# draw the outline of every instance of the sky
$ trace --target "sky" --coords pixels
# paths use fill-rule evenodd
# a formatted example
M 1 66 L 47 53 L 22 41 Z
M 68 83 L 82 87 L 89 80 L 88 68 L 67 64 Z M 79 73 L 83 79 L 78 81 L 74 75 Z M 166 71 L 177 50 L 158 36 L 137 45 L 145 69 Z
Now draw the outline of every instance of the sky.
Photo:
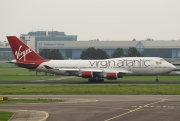
M 16 36 L 20 37 L 20 34 L 26 34 L 32 31 L 59 31 L 64 32 L 68 35 L 77 35 L 79 41 L 86 41 L 96 39 L 107 41 L 108 40 L 130 40 L 134 39 L 139 40 L 144 40 L 150 38 L 156 40 L 180 40 L 180 0 L 0 0 L 0 41 L 6 41 L 6 36 Z

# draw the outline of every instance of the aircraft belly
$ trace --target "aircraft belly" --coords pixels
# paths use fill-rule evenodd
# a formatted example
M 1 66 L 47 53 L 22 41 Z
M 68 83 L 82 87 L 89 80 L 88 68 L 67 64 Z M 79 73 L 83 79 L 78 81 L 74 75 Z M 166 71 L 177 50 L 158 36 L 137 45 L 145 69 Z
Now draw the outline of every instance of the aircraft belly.
M 131 71 L 133 72 L 132 75 L 153 75 L 155 73 L 149 68 L 132 68 Z

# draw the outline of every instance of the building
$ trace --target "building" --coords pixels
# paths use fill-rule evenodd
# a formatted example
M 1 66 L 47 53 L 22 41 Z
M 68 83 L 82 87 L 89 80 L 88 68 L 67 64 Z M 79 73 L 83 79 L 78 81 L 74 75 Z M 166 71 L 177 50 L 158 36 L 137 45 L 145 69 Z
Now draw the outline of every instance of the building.
M 7 41 L 1 42 L 0 40 L 0 60 L 10 60 L 15 57 L 13 55 L 11 49 L 8 42 Z
M 59 50 L 66 59 L 70 58 L 73 59 L 79 59 L 82 52 L 84 50 L 90 47 L 94 47 L 96 48 L 105 50 L 109 55 L 114 52 L 115 48 L 122 48 L 126 51 L 127 51 L 129 47 L 135 47 L 140 51 L 143 56 L 148 57 L 161 57 L 167 60 L 171 61 L 176 60 L 180 60 L 180 41 L 156 41 L 150 40 L 134 41 L 101 41 L 97 40 L 85 41 L 77 41 L 77 35 L 67 35 L 63 32 L 53 31 L 39 31 L 35 32 L 30 32 L 27 34 L 21 34 L 20 39 L 23 41 L 35 51 L 38 53 L 42 50 L 45 49 L 59 49 Z M 5 47 L 4 49 L 0 48 L 0 54 L 4 51 L 8 51 L 8 53 L 10 49 L 8 45 L 5 50 Z M 13 56 L 7 55 L 11 58 Z M 1 60 L 1 55 L 0 58 Z
M 21 34 L 20 39 L 23 41 L 34 50 L 38 53 L 39 53 L 39 48 L 37 48 L 38 43 L 41 42 L 51 42 L 55 43 L 53 42 L 66 41 L 77 41 L 77 36 L 75 35 L 67 35 L 63 32 L 53 31 L 38 31 L 36 32 L 30 32 L 27 34 Z
M 77 41 L 77 35 L 67 35 L 66 36 L 64 32 L 52 31 L 47 31 L 49 32 L 43 31 L 39 31 L 35 32 L 30 32 L 27 34 L 22 34 L 20 38 L 25 42 L 38 53 L 42 50 L 45 49 L 59 49 L 59 50 L 65 58 L 78 59 L 79 59 L 82 51 L 90 47 L 93 47 L 105 50 L 109 55 L 114 52 L 115 48 L 122 48 L 126 51 L 130 47 L 135 47 L 140 51 L 143 56 L 150 57 L 150 56 L 157 57 L 167 58 L 172 59 L 172 58 L 176 59 L 180 59 L 180 41 L 154 41 L 150 40 L 138 41 L 101 41 L 97 40 L 85 41 Z

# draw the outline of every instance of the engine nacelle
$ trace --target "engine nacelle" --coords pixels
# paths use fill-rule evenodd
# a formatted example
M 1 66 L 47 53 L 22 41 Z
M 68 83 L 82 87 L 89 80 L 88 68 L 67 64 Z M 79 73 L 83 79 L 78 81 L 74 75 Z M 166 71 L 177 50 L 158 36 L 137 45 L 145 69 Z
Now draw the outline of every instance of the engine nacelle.
M 93 78 L 93 72 L 89 71 L 85 71 L 81 73 L 81 77 L 84 78 Z
M 106 78 L 109 79 L 117 79 L 118 78 L 117 73 L 106 73 Z

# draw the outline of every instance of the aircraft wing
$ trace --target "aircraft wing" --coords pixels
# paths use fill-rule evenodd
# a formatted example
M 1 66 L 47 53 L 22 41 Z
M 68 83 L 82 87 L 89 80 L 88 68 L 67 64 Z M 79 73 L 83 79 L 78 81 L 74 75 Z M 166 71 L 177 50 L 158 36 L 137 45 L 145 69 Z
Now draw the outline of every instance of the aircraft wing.
M 97 72 L 102 72 L 102 70 L 100 69 L 80 69 L 76 68 L 78 69 L 74 68 L 76 69 L 66 68 L 56 68 L 55 70 L 65 71 L 70 72 L 82 72 L 86 71 Z
M 124 74 L 128 74 L 133 72 L 123 69 L 119 69 L 121 70 L 104 70 L 105 73 L 113 73 Z
M 76 68 L 78 69 L 64 68 L 57 68 L 54 70 L 64 71 L 72 73 L 77 72 L 87 72 L 100 73 L 115 73 L 122 74 L 133 73 L 131 71 L 125 70 L 111 70 L 97 69 L 80 69 Z

